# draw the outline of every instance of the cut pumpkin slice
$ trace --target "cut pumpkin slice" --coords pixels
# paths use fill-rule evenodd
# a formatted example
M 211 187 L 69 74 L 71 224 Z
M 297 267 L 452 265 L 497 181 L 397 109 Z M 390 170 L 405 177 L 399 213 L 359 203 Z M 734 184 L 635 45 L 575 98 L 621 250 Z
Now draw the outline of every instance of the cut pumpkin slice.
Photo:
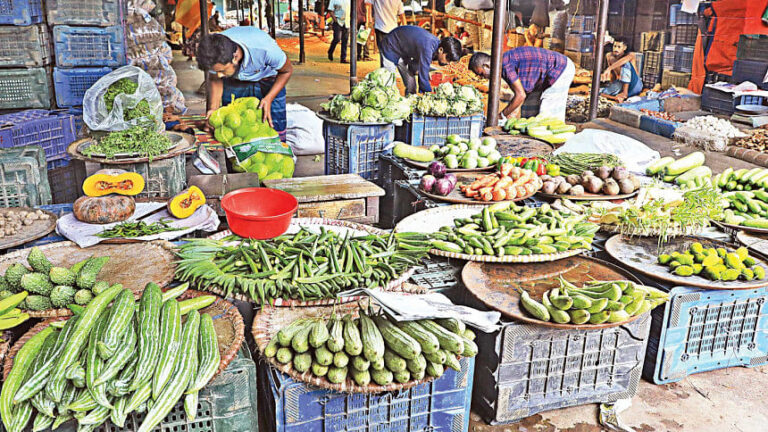
M 92 197 L 99 197 L 111 194 L 116 194 L 128 196 L 133 196 L 137 195 L 143 191 L 145 186 L 145 181 L 140 174 L 117 169 L 102 169 L 85 179 L 82 187 L 85 195 Z

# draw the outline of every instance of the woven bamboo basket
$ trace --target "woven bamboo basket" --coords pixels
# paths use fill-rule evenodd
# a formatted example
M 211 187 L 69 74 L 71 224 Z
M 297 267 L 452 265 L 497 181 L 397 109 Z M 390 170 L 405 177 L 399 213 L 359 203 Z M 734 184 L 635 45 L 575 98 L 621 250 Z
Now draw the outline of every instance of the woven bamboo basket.
M 70 267 L 81 260 L 94 256 L 109 256 L 110 258 L 99 273 L 107 277 L 97 277 L 97 280 L 105 280 L 112 284 L 122 284 L 124 288 L 130 289 L 136 298 L 141 295 L 147 283 L 152 282 L 163 288 L 169 284 L 173 279 L 175 271 L 173 244 L 162 240 L 158 240 L 129 246 L 121 245 L 100 244 L 84 249 L 69 241 L 53 243 L 38 247 L 55 266 Z M 30 249 L 24 249 L 12 252 L 0 257 L 0 272 L 4 273 L 7 268 L 14 263 L 21 262 L 27 265 L 27 259 Z M 50 318 L 71 316 L 72 312 L 65 308 L 40 311 L 25 310 L 32 318 Z
M 244 324 L 243 319 L 235 306 L 223 299 L 217 298 L 213 304 L 199 311 L 201 314 L 208 313 L 213 319 L 217 337 L 221 359 L 219 367 L 214 377 L 223 371 L 236 356 L 244 340 Z M 65 321 L 66 317 L 58 317 L 45 320 L 35 325 L 13 344 L 3 362 L 3 378 L 7 377 L 12 368 L 14 358 L 23 345 L 32 337 L 56 321 Z M 188 299 L 208 294 L 193 290 L 189 290 L 180 295 L 179 300 Z

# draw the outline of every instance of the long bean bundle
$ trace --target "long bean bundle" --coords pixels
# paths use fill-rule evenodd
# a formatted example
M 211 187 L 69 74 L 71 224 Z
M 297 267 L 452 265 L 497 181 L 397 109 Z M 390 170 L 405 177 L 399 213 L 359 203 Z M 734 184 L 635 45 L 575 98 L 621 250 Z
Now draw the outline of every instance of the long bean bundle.
M 612 154 L 600 153 L 560 153 L 549 158 L 549 162 L 560 166 L 560 173 L 563 175 L 577 174 L 579 175 L 588 170 L 595 170 L 602 166 L 606 166 L 610 168 L 623 165 L 621 161 L 617 156 Z
M 269 240 L 250 240 L 232 236 L 221 240 L 195 239 L 181 246 L 178 255 L 176 278 L 194 283 L 203 289 L 209 286 L 219 286 L 228 296 L 234 293 L 244 294 L 260 305 L 269 303 L 278 298 L 313 300 L 335 297 L 338 293 L 354 288 L 372 288 L 384 286 L 412 266 L 417 265 L 430 248 L 422 236 L 406 233 L 360 236 L 341 235 L 323 228 L 318 233 L 302 228 L 298 233 L 285 235 Z

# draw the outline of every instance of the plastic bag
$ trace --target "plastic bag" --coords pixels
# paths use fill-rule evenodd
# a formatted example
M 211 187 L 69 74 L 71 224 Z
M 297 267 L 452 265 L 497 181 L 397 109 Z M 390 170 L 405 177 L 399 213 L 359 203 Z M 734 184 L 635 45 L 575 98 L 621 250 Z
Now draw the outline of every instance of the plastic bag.
M 150 121 L 154 123 L 155 128 L 159 133 L 165 129 L 162 121 L 163 107 L 162 99 L 153 78 L 138 67 L 132 66 L 124 66 L 104 76 L 86 91 L 84 98 L 84 120 L 90 130 L 107 131 L 115 131 L 124 130 L 134 126 L 145 124 Z M 108 110 L 103 98 L 108 88 L 114 83 L 123 78 L 127 78 L 137 83 L 138 87 L 133 94 L 119 94 L 115 99 L 111 111 Z M 135 107 L 143 100 L 148 101 L 151 118 L 143 117 L 127 121 L 124 118 L 124 111 Z
M 287 104 L 286 108 L 287 114 L 286 142 L 289 144 L 296 155 L 322 154 L 325 150 L 325 143 L 322 130 L 323 122 L 312 110 L 299 104 Z
M 226 149 L 234 172 L 243 172 L 258 173 L 259 180 L 266 180 L 288 178 L 292 178 L 295 168 L 295 157 L 289 145 L 280 142 L 279 135 L 273 137 L 256 139 L 249 142 L 235 145 Z

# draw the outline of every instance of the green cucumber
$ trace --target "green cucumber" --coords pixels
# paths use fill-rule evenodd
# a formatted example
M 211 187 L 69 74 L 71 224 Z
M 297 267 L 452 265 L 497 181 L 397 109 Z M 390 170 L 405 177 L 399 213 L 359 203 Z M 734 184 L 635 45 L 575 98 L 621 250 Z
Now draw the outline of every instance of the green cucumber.
M 673 175 L 680 175 L 694 168 L 704 165 L 705 161 L 705 153 L 697 151 L 690 154 L 671 163 L 665 167 L 664 171 L 666 176 Z
M 676 160 L 672 157 L 665 157 L 661 158 L 654 162 L 646 168 L 646 173 L 649 177 L 657 174 L 663 171 L 665 167 Z
M 725 186 L 731 178 L 733 171 L 734 171 L 732 167 L 729 167 L 721 173 L 718 182 L 715 186 L 716 186 L 721 189 L 725 187 Z
M 680 175 L 674 181 L 679 185 L 689 181 L 695 181 L 696 178 L 701 177 L 706 177 L 711 176 L 712 172 L 710 168 L 705 166 L 701 166 L 691 169 Z

